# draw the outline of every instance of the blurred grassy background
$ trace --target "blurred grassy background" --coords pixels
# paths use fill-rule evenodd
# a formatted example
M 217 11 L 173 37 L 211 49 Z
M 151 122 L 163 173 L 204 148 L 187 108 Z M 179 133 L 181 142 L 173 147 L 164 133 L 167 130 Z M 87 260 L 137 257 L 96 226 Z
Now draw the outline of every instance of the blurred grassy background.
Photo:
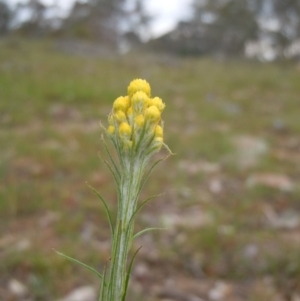
M 172 286 L 187 294 L 193 294 L 207 300 L 300 300 L 300 201 L 299 179 L 300 175 L 300 71 L 299 66 L 289 63 L 264 64 L 238 61 L 217 62 L 209 59 L 178 58 L 139 52 L 120 56 L 94 57 L 69 55 L 63 52 L 51 41 L 28 42 L 13 40 L 2 40 L 0 44 L 0 235 L 0 300 L 57 300 L 75 288 L 85 285 L 98 285 L 95 277 L 82 268 L 68 262 L 54 253 L 54 248 L 101 270 L 109 256 L 109 229 L 102 206 L 87 186 L 86 181 L 96 188 L 108 199 L 112 212 L 116 211 L 116 195 L 111 176 L 99 158 L 98 152 L 102 153 L 100 121 L 105 125 L 113 100 L 120 95 L 125 95 L 128 83 L 135 78 L 145 78 L 152 86 L 153 95 L 161 96 L 167 106 L 164 113 L 165 129 L 165 141 L 176 154 L 161 164 L 154 172 L 143 192 L 142 197 L 163 192 L 162 196 L 146 207 L 138 217 L 136 229 L 150 226 L 167 227 L 166 231 L 146 234 L 137 241 L 135 247 L 143 246 L 133 272 L 130 301 L 172 299 L 168 291 Z M 28 289 L 28 297 L 16 297 L 9 288 L 12 279 L 16 279 Z M 216 297 L 216 292 L 221 292 L 221 299 Z

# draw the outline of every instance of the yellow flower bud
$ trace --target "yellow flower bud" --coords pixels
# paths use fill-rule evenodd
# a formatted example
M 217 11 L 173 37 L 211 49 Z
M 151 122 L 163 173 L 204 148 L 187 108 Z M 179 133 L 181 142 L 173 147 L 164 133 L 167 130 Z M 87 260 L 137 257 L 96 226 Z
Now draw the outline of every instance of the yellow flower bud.
M 156 106 L 151 106 L 145 110 L 145 118 L 151 122 L 154 122 L 152 123 L 159 121 L 161 115 L 160 112 Z
M 126 121 L 126 116 L 124 112 L 120 110 L 118 111 L 114 114 L 114 115 L 117 121 L 121 123 L 122 122 L 126 122 L 127 120 Z
M 130 97 L 134 95 L 136 92 L 140 91 L 144 92 L 147 96 L 150 96 L 151 90 L 149 83 L 147 81 L 140 79 L 135 79 L 129 84 L 128 89 L 128 94 Z
M 131 126 L 133 125 L 133 121 L 134 115 L 133 109 L 131 106 L 127 111 L 127 115 L 128 121 Z
M 139 115 L 135 117 L 135 124 L 137 128 L 142 128 L 144 124 L 144 117 L 143 115 Z
M 145 108 L 147 103 L 148 103 L 148 97 L 144 92 L 140 91 L 138 92 L 137 92 L 133 95 L 131 100 L 134 111 L 138 113 L 142 113 L 143 112 Z
M 129 96 L 125 96 L 124 99 L 125 104 L 126 102 L 126 110 L 130 107 L 131 103 Z
M 155 137 L 152 142 L 151 144 L 153 148 L 157 151 L 159 151 L 161 148 L 163 144 L 163 138 L 161 137 Z
M 162 99 L 158 97 L 155 97 L 149 100 L 149 106 L 153 106 L 152 105 L 156 106 L 159 110 L 161 113 L 164 110 L 165 106 L 165 105 L 162 101 Z
M 112 133 L 113 135 L 115 131 L 115 127 L 111 125 L 110 125 L 107 130 L 108 133 L 112 135 Z
M 127 114 L 128 118 L 132 118 L 133 114 L 133 108 L 131 107 L 127 110 Z
M 163 128 L 159 125 L 157 125 L 155 129 L 155 137 L 158 137 L 163 138 Z
M 161 114 L 165 107 L 162 99 L 158 97 L 150 98 L 151 92 L 151 88 L 147 81 L 140 79 L 135 79 L 128 85 L 128 96 L 122 96 L 115 99 L 111 113 L 108 117 L 109 124 L 106 133 L 112 141 L 117 149 L 120 156 L 124 156 L 125 167 L 130 166 L 130 162 L 134 162 L 136 155 L 138 159 L 142 160 L 144 155 L 146 159 L 151 155 L 160 150 L 160 148 L 164 145 L 163 138 L 163 129 L 161 125 Z M 134 151 L 130 150 L 134 147 Z
M 116 112 L 120 110 L 124 112 L 128 109 L 129 105 L 129 99 L 130 98 L 121 96 L 119 97 L 114 101 L 113 106 L 114 111 Z
M 154 140 L 154 142 L 162 144 L 163 142 L 163 138 L 161 137 L 155 137 Z
M 119 127 L 119 130 L 120 136 L 126 137 L 130 137 L 131 135 L 131 131 L 132 131 L 131 127 L 128 123 L 124 122 L 122 122 Z

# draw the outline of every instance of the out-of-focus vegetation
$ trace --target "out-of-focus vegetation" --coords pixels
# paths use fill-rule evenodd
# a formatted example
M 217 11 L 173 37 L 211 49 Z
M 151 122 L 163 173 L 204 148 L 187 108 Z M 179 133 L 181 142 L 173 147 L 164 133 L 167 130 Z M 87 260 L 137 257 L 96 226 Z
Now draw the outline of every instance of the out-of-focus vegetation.
M 165 231 L 146 234 L 136 241 L 136 247 L 143 245 L 133 270 L 130 300 L 160 300 L 164 299 L 185 300 L 197 296 L 205 300 L 297 300 L 300 295 L 300 238 L 299 173 L 300 129 L 299 116 L 300 72 L 298 66 L 286 64 L 264 64 L 236 61 L 218 63 L 208 59 L 180 59 L 168 56 L 138 52 L 122 56 L 72 56 L 62 51 L 56 42 L 27 41 L 6 39 L 0 42 L 0 300 L 57 300 L 77 287 L 97 284 L 92 274 L 56 255 L 54 248 L 102 270 L 109 255 L 109 228 L 102 206 L 87 186 L 86 181 L 104 194 L 115 213 L 116 195 L 112 179 L 98 155 L 103 153 L 100 122 L 106 124 L 112 101 L 123 93 L 130 80 L 137 77 L 146 78 L 151 84 L 154 95 L 160 95 L 167 105 L 164 117 L 166 142 L 176 154 L 157 167 L 143 196 L 165 192 L 162 196 L 144 208 L 138 218 L 137 229 L 154 226 L 168 227 Z M 23 284 L 26 289 L 16 298 L 15 280 Z
M 59 39 L 72 39 L 97 42 L 108 47 L 114 47 L 118 48 L 123 45 L 129 46 L 135 46 L 141 43 L 141 36 L 147 34 L 148 25 L 151 19 L 146 12 L 144 8 L 144 2 L 140 0 L 134 0 L 130 1 L 122 0 L 100 0 L 74 1 L 70 11 L 63 11 L 58 2 L 51 5 L 46 5 L 43 1 L 35 0 L 20 1 L 15 5 L 10 5 L 9 1 L 0 0 L 0 37 L 5 35 L 32 38 L 43 38 L 47 37 Z
M 214 0 L 210 1 L 202 0 L 194 0 L 192 7 L 193 15 L 191 20 L 180 22 L 175 30 L 167 34 L 154 42 L 156 48 L 163 49 L 170 52 L 188 55 L 212 55 L 224 57 L 242 57 L 246 54 L 247 56 L 262 59 L 276 59 L 293 58 L 298 59 L 300 51 L 299 41 L 300 31 L 300 0 L 283 1 L 279 0 Z
M 186 4 L 186 8 L 191 10 L 191 15 L 189 19 L 179 22 L 175 29 L 158 38 L 151 39 L 151 27 L 157 16 L 148 14 L 146 1 L 138 0 L 97 0 L 75 1 L 69 12 L 63 14 L 57 3 L 52 5 L 45 5 L 42 0 L 35 0 L 19 1 L 17 5 L 13 6 L 6 0 L 0 0 L 0 35 L 10 35 L 28 37 L 51 37 L 63 39 L 79 39 L 87 41 L 93 41 L 111 47 L 122 49 L 141 47 L 144 41 L 149 41 L 144 47 L 150 47 L 152 50 L 184 55 L 206 55 L 222 57 L 241 57 L 246 56 L 263 60 L 286 59 L 300 59 L 300 0 L 290 0 L 286 1 L 278 0 L 194 0 L 191 5 Z

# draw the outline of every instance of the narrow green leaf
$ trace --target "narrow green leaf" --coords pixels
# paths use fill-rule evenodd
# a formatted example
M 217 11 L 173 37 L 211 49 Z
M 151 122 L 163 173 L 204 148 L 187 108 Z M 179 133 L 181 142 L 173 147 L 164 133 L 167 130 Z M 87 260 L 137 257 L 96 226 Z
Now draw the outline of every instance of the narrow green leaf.
M 106 166 L 107 166 L 114 178 L 115 182 L 117 186 L 118 189 L 119 187 L 119 182 L 120 182 L 118 178 L 117 177 L 117 176 L 110 165 L 106 160 L 103 160 L 101 159 Z
M 139 195 L 145 184 L 148 179 L 151 172 L 157 164 L 158 164 L 162 161 L 166 159 L 164 158 L 157 160 L 150 168 L 145 175 L 143 180 L 140 186 L 139 192 L 138 195 Z
M 92 187 L 93 186 L 88 185 L 90 189 L 94 190 L 93 191 L 99 198 L 102 202 L 105 208 L 105 211 L 107 215 L 109 223 L 110 228 L 112 235 L 114 234 L 114 230 L 113 228 L 111 215 L 108 207 L 107 204 L 103 198 L 97 190 Z
M 141 231 L 140 231 L 133 236 L 133 240 L 140 236 L 141 235 L 147 232 L 155 230 L 165 230 L 168 228 L 149 228 L 145 229 Z
M 164 142 L 163 145 L 167 150 L 169 153 L 169 155 L 176 155 L 176 153 L 173 153 L 169 147 L 168 148 L 168 144 L 167 146 Z M 167 157 L 169 157 L 168 155 Z
M 114 300 L 116 293 L 121 293 L 115 291 L 115 284 L 119 275 L 116 274 L 117 266 L 114 261 L 119 255 L 119 252 L 120 244 L 115 242 L 120 242 L 120 239 L 122 231 L 122 220 L 120 220 L 116 226 L 116 229 L 115 234 L 113 238 L 113 244 L 111 254 L 112 261 L 111 264 L 111 268 L 109 276 L 108 286 L 107 291 L 111 294 L 108 296 L 108 300 L 104 300 L 106 301 L 110 300 Z
M 128 224 L 130 225 L 133 221 L 135 216 L 147 203 L 153 199 L 162 195 L 164 194 L 157 194 L 159 195 L 154 195 L 150 197 L 141 203 L 138 207 L 134 212 L 131 217 Z
M 113 176 L 114 179 L 117 187 L 119 192 L 119 184 L 120 180 L 118 179 L 120 179 L 119 175 L 116 174 L 116 173 L 111 166 L 106 160 L 102 158 L 101 154 L 99 151 L 98 155 L 101 161 L 106 165 Z
M 133 256 L 130 262 L 128 270 L 126 277 L 125 284 L 125 289 L 124 293 L 122 297 L 122 301 L 125 301 L 126 296 L 127 292 L 128 284 L 130 279 L 130 275 L 132 270 L 134 260 L 137 254 L 142 247 L 141 245 L 136 251 Z
M 93 268 L 85 264 L 78 260 L 68 256 L 64 254 L 53 249 L 57 254 L 69 260 L 82 266 L 96 274 L 101 280 L 103 278 L 101 274 Z
M 112 163 L 120 179 L 121 175 L 121 174 L 115 162 L 112 157 L 110 152 L 109 151 L 107 144 L 103 136 L 102 139 L 104 143 L 105 149 L 110 159 L 110 160 Z
M 105 278 L 106 280 L 106 274 L 107 266 L 106 263 L 104 269 L 103 273 L 103 277 L 102 281 L 101 286 L 99 297 L 99 301 L 106 301 L 105 298 L 106 298 L 105 294 L 106 295 L 105 289 L 106 285 Z

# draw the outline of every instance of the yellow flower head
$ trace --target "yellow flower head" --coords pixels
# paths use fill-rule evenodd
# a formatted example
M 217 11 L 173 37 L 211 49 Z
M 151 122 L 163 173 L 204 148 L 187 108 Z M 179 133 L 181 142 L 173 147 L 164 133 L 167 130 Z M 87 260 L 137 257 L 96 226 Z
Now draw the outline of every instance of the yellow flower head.
M 133 109 L 131 106 L 127 111 L 127 116 L 130 117 L 128 116 L 133 116 Z
M 115 127 L 111 125 L 110 125 L 107 130 L 109 134 L 112 134 L 110 135 L 114 134 L 115 130 Z
M 155 97 L 149 100 L 149 106 L 153 106 L 152 105 L 156 106 L 159 110 L 161 113 L 164 110 L 165 106 L 165 105 L 162 101 L 162 99 L 158 97 Z
M 139 115 L 135 117 L 135 126 L 138 128 L 142 128 L 144 125 L 144 120 L 145 120 L 143 115 Z
M 127 123 L 126 122 L 122 122 L 119 127 L 119 132 L 120 136 L 122 136 L 128 138 L 131 136 L 131 132 L 132 132 L 131 126 Z
M 133 115 L 134 117 L 133 108 L 131 107 L 127 110 L 127 114 L 125 115 L 127 115 L 127 119 L 128 119 L 130 125 L 132 125 L 133 121 Z
M 163 144 L 163 138 L 161 137 L 155 137 L 152 142 L 152 147 L 156 150 L 154 151 L 159 151 L 161 148 Z
M 152 123 L 158 122 L 160 119 L 161 114 L 157 107 L 155 106 L 151 106 L 145 110 L 145 118 L 151 122 Z
M 140 91 L 138 92 L 137 92 L 132 96 L 131 103 L 132 101 L 133 110 L 137 113 L 142 113 L 144 110 L 148 102 L 148 97 L 145 92 Z
M 117 111 L 114 115 L 117 121 L 121 123 L 121 122 L 125 122 L 127 121 L 125 113 L 123 111 L 119 110 L 120 111 Z
M 128 94 L 131 98 L 136 92 L 140 91 L 144 92 L 150 98 L 151 90 L 149 83 L 147 81 L 140 79 L 135 79 L 129 84 L 128 89 Z
M 155 129 L 155 137 L 158 137 L 163 138 L 163 128 L 159 125 L 157 125 Z
M 126 95 L 126 97 L 121 96 L 119 97 L 114 101 L 113 106 L 114 111 L 116 112 L 120 110 L 121 111 L 126 112 L 127 108 L 128 110 L 129 104 L 129 99 Z
M 150 98 L 151 87 L 145 80 L 139 79 L 135 79 L 128 85 L 128 95 L 119 97 L 113 102 L 113 109 L 108 118 L 109 124 L 107 131 L 108 136 L 114 143 L 120 154 L 132 159 L 138 154 L 140 156 L 152 154 L 160 150 L 163 144 L 163 130 L 161 122 L 161 114 L 165 107 L 162 99 L 158 97 Z M 134 147 L 134 152 L 128 151 Z

